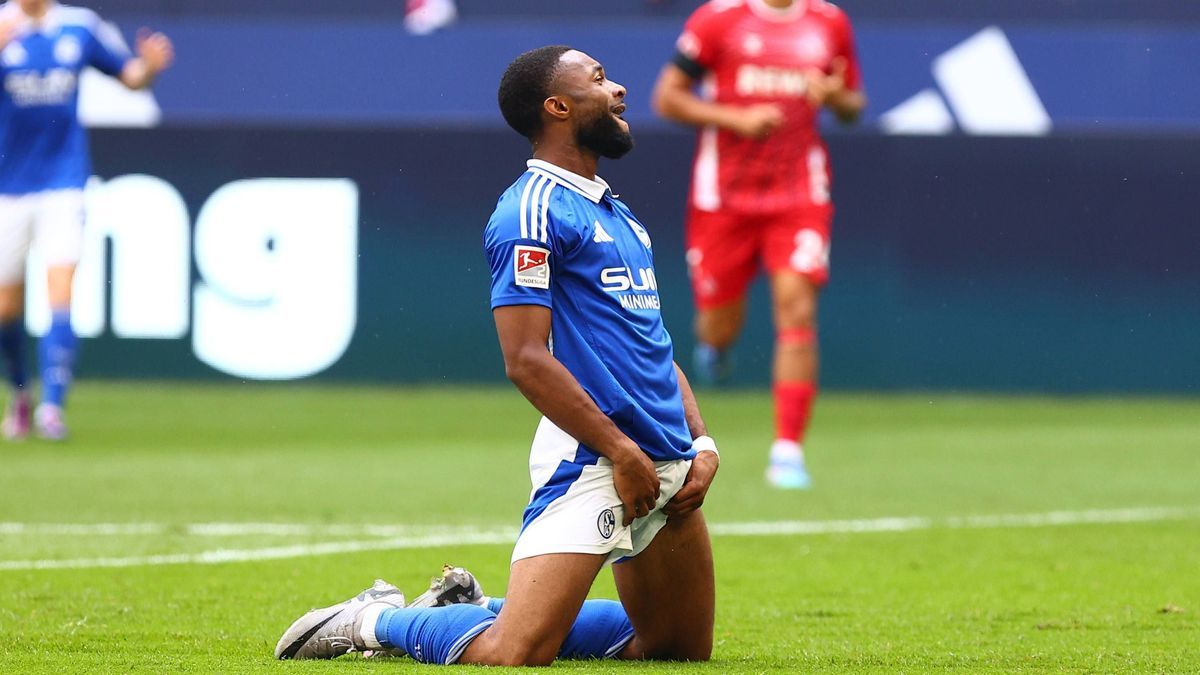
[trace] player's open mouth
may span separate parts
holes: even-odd
[[[625,112],[626,108],[626,104],[620,104],[615,106],[611,109],[613,114],[619,118]]]

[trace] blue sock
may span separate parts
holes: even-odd
[[[587,600],[583,605],[577,618],[559,651],[559,657],[570,659],[604,658],[615,656],[628,642],[633,635],[633,629],[620,602],[609,600]],[[504,604],[504,597],[487,599],[487,608],[498,615]]]
[[[576,620],[559,651],[559,657],[567,659],[596,659],[613,657],[622,650],[633,636],[633,628],[623,607],[619,602],[611,600],[587,600],[583,605]]]
[[[376,637],[384,647],[401,649],[418,662],[448,665],[455,663],[473,639],[495,621],[496,614],[484,608],[469,604],[455,604],[448,607],[388,609],[381,613],[375,627]]]
[[[8,367],[8,380],[14,389],[23,389],[27,383],[27,373],[24,358],[24,351],[26,336],[22,316],[0,324],[0,350]]]
[[[39,352],[42,378],[42,402],[60,406],[64,405],[67,392],[72,380],[72,374],[77,347],[77,339],[70,324],[70,312],[66,310],[54,310],[50,328],[41,340]]]

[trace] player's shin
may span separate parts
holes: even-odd
[[[363,638],[369,648],[400,649],[418,662],[448,665],[457,662],[472,640],[494,623],[497,615],[488,609],[471,604],[457,604],[443,607],[388,609],[382,610],[375,621],[365,620]]]
[[[19,316],[0,323],[0,351],[7,367],[7,376],[10,386],[15,390],[23,389],[27,383],[27,375],[24,352],[24,347],[26,338],[23,317]]]
[[[69,310],[55,310],[52,315],[51,326],[40,342],[39,351],[43,389],[42,396],[43,403],[61,408],[65,405],[67,393],[72,380],[78,342],[71,325]]]

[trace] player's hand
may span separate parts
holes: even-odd
[[[663,508],[663,512],[669,517],[680,517],[688,515],[701,507],[711,484],[719,467],[719,457],[715,452],[703,451],[696,455],[683,485],[675,495]]]
[[[152,32],[146,28],[141,28],[137,34],[136,47],[138,55],[151,75],[157,75],[172,65],[174,58],[174,51],[172,42],[165,34],[158,32]]]
[[[785,120],[783,109],[777,104],[770,103],[749,106],[741,109],[735,118],[731,129],[739,135],[748,138],[760,140],[769,136],[783,124]]]
[[[624,508],[623,525],[628,526],[634,519],[648,515],[654,508],[660,493],[660,482],[653,463],[636,445],[632,452],[627,452],[614,461],[614,483],[617,494]]]
[[[814,108],[819,108],[826,104],[831,98],[846,90],[846,82],[845,77],[848,66],[847,60],[843,57],[837,57],[832,60],[829,75],[818,69],[812,69],[808,72],[807,85],[807,96],[810,103]]]

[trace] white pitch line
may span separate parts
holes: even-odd
[[[0,561],[0,571],[107,568],[182,564],[213,564],[283,559],[360,552],[465,545],[513,543],[518,532],[512,527],[481,528],[417,526],[380,526],[276,524],[262,523],[209,523],[183,526],[184,531],[201,536],[228,536],[265,533],[294,535],[331,534],[367,534],[385,538],[250,549],[218,549],[192,554],[169,554],[137,557]],[[943,518],[901,517],[850,520],[720,523],[709,525],[713,536],[784,536],[918,531],[941,528],[954,529],[1038,528],[1072,525],[1152,522],[1200,518],[1200,508],[1160,507],[947,517]],[[157,533],[169,530],[168,526],[160,524],[43,525],[0,522],[0,534],[87,533],[99,535]]]

